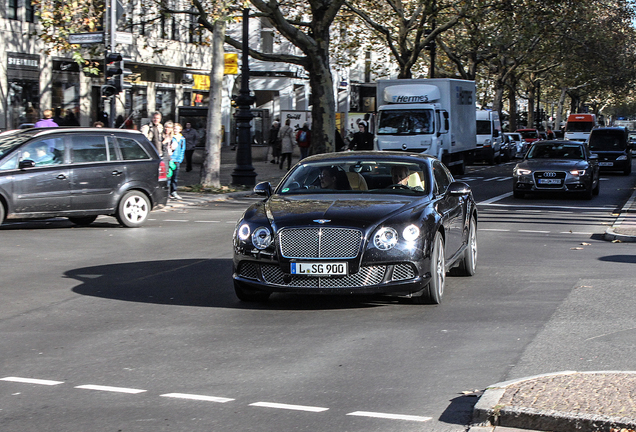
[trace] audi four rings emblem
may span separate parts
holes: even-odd
[[[545,172],[543,176],[546,177],[556,177],[556,172]]]

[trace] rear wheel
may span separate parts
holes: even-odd
[[[87,226],[89,225],[96,220],[97,216],[88,216],[84,217],[68,217],[69,221],[70,221],[76,225],[81,226]]]
[[[126,193],[121,199],[117,210],[116,217],[120,224],[129,228],[135,228],[141,226],[147,218],[151,209],[149,200],[144,193],[140,191],[133,190]]]
[[[475,218],[471,218],[467,242],[467,247],[461,260],[458,267],[456,269],[456,274],[464,276],[473,276],[476,271],[476,265],[478,249],[477,248],[476,225]]]
[[[271,294],[267,292],[254,290],[246,287],[245,285],[238,281],[234,280],[234,287],[236,295],[241,301],[248,302],[263,302],[267,301]]]
[[[0,201],[0,225],[4,222],[5,214],[5,209],[3,204],[1,200]]]

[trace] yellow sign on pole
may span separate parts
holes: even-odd
[[[225,63],[224,74],[238,74],[238,54],[236,53],[226,53],[225,55],[224,53]]]

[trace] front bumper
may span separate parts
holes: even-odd
[[[533,174],[513,177],[513,191],[528,193],[531,192],[558,192],[562,193],[567,192],[583,192],[591,188],[591,179],[589,175],[579,176],[574,176],[568,173],[567,173],[561,184],[557,185],[539,185]]]

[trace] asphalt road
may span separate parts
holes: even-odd
[[[472,278],[449,277],[442,306],[420,306],[393,299],[274,295],[266,305],[241,304],[234,296],[231,281],[231,237],[235,222],[251,200],[239,200],[153,213],[147,225],[139,229],[122,229],[113,218],[101,217],[91,227],[79,228],[62,219],[24,223],[12,222],[0,227],[0,336],[0,430],[4,432],[55,430],[68,432],[107,431],[463,431],[470,422],[472,407],[478,398],[470,392],[512,378],[565,370],[636,370],[636,319],[633,314],[634,245],[602,241],[602,233],[614,221],[613,211],[628,200],[635,176],[603,175],[600,195],[588,201],[575,198],[542,196],[518,200],[511,197],[511,163],[497,166],[473,165],[462,179],[472,185],[480,209],[478,273]]]

